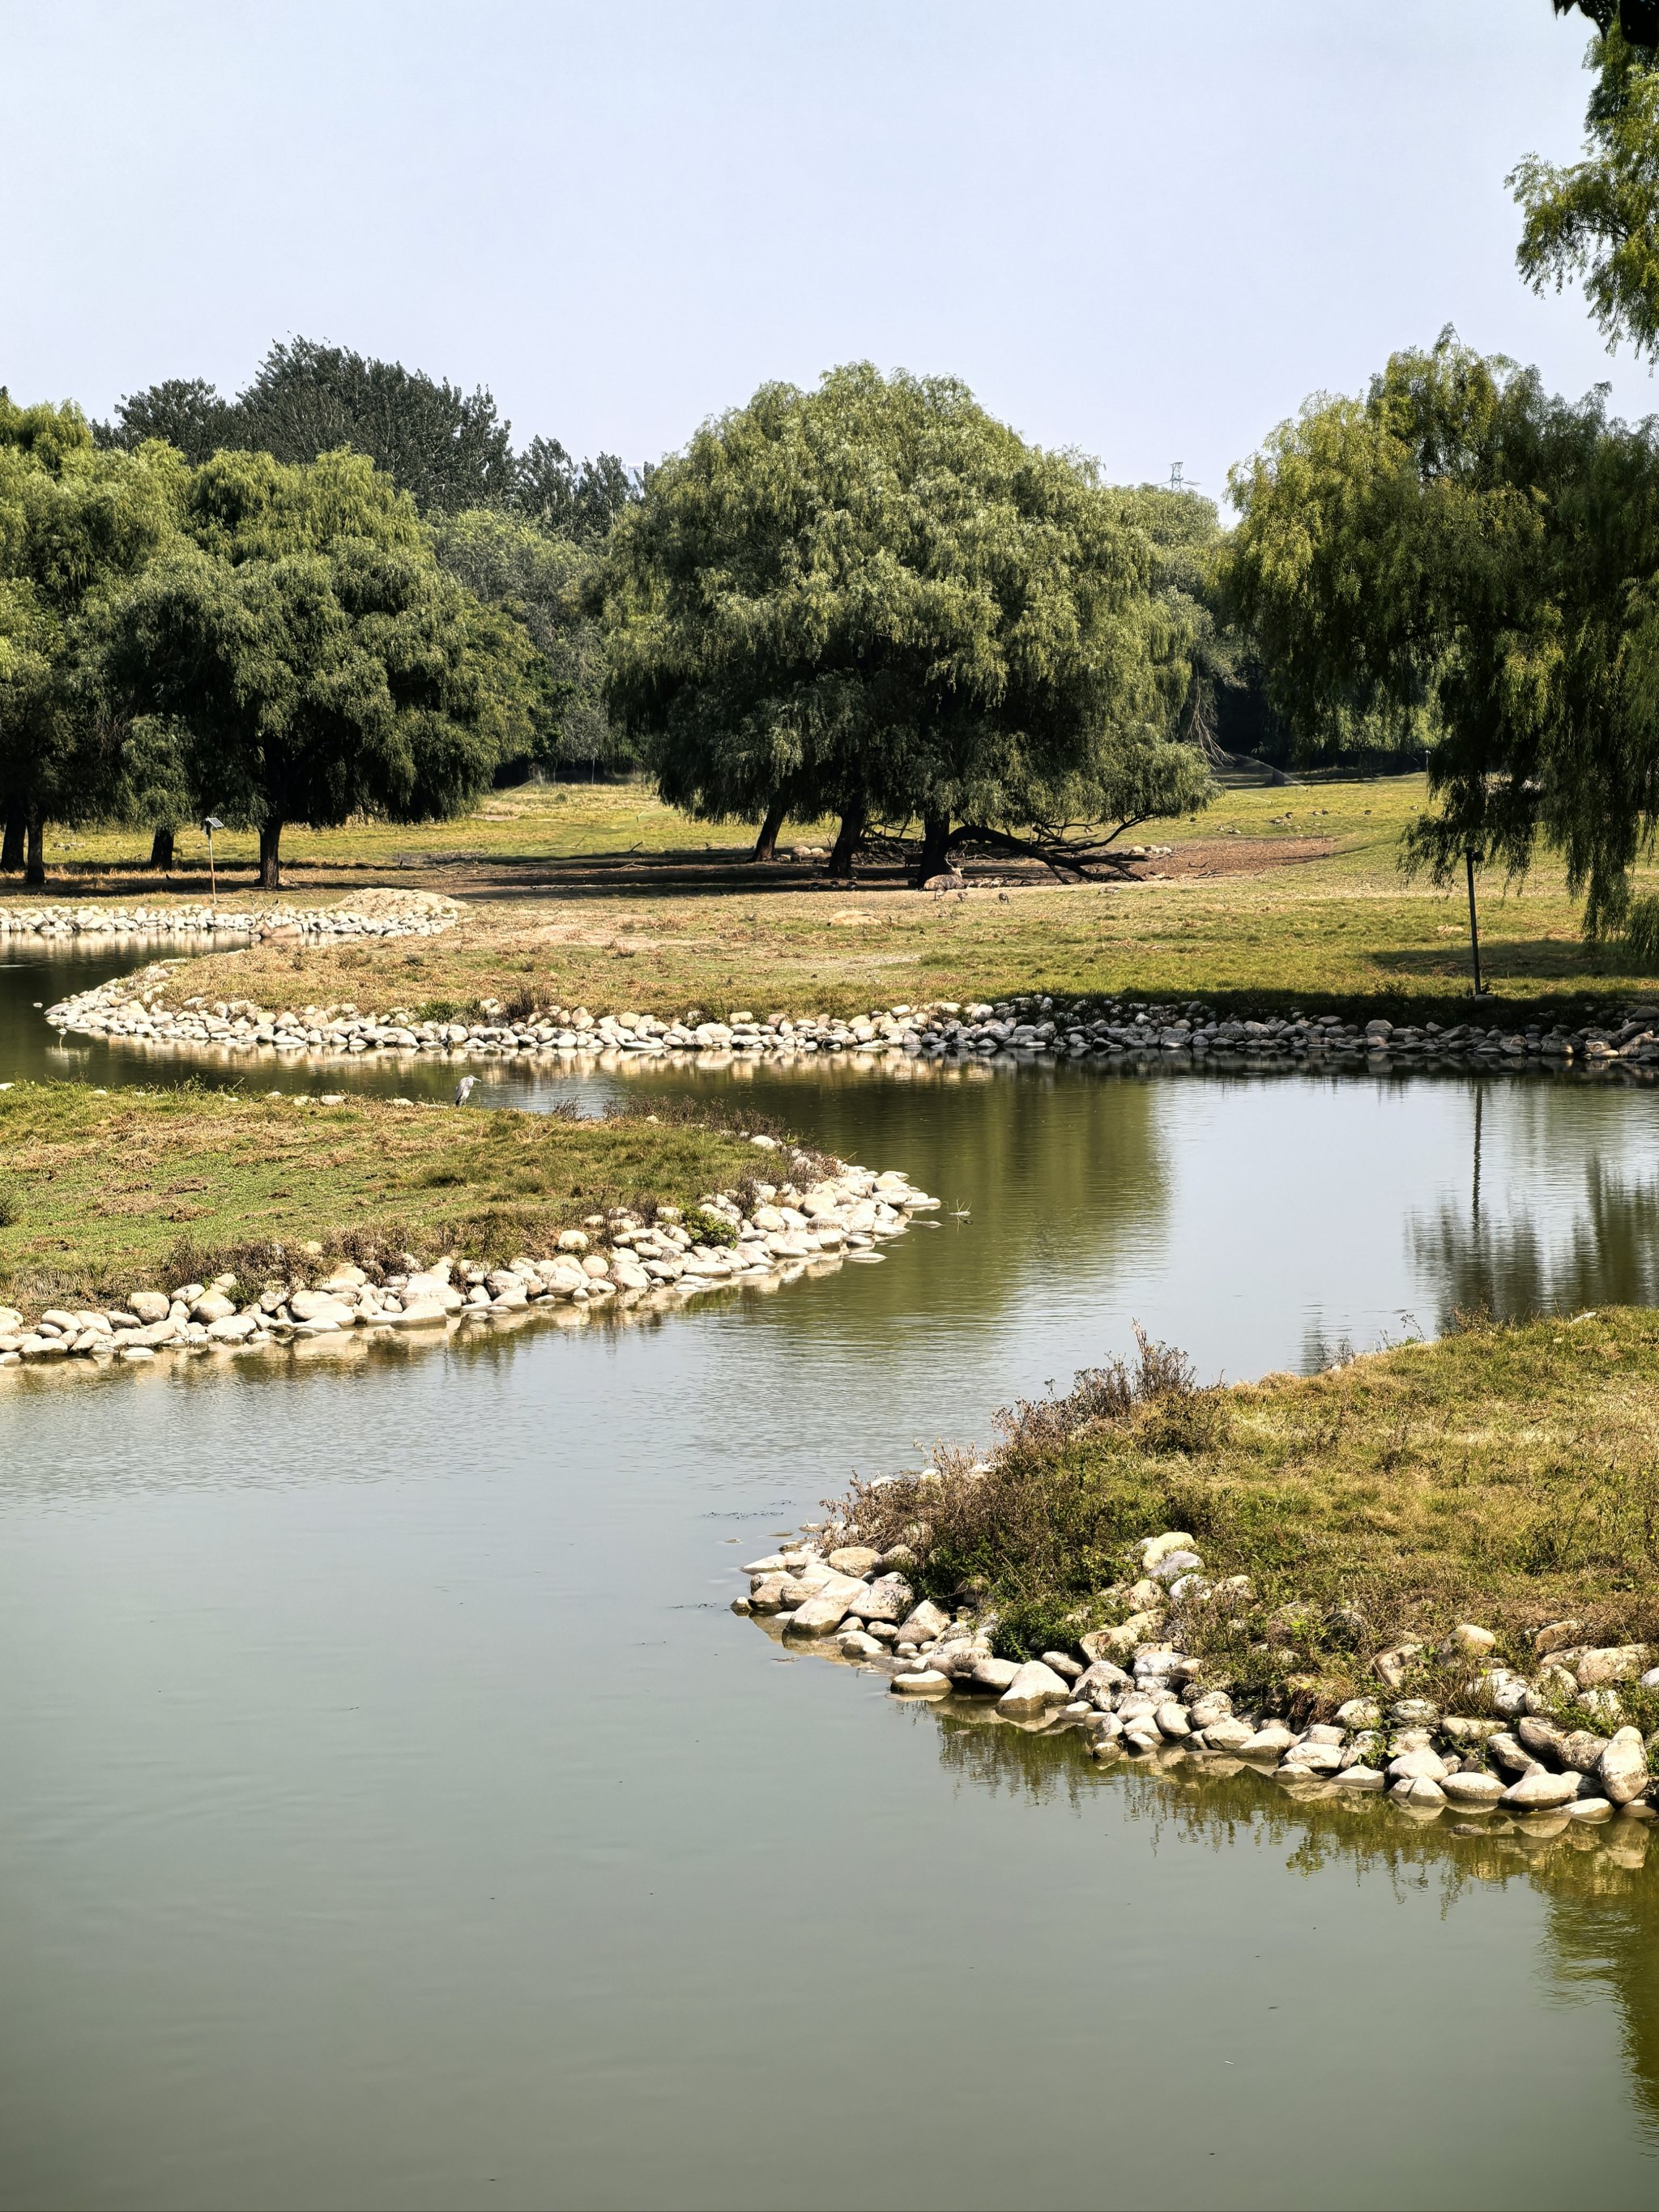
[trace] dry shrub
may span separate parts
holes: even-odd
[[[1138,1358],[1082,1371],[1064,1395],[1018,1402],[996,1415],[999,1442],[988,1463],[945,1448],[926,1474],[858,1483],[830,1510],[863,1540],[884,1550],[904,1542],[918,1555],[915,1579],[928,1595],[946,1601],[970,1601],[995,1613],[998,1647],[1012,1656],[1073,1644],[1082,1630],[1129,1610],[1116,1586],[1133,1572],[1133,1540],[1167,1526],[1201,1527],[1205,1501],[1186,1479],[1185,1453],[1193,1437],[1218,1438],[1225,1431],[1224,1393],[1200,1388],[1184,1356],[1137,1333]]]

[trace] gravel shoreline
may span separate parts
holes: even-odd
[[[368,895],[376,902],[373,912],[343,906],[326,908],[283,907],[261,908],[52,907],[21,908],[0,905],[0,939],[32,937],[47,939],[239,936],[254,942],[294,939],[432,936],[453,927],[457,909],[453,902],[434,894],[384,891]]]
[[[170,968],[162,963],[64,999],[46,1010],[46,1019],[61,1032],[173,1048],[339,1055],[585,1062],[608,1054],[664,1060],[802,1061],[825,1054],[865,1060],[895,1056],[956,1062],[1094,1062],[1196,1066],[1207,1062],[1381,1071],[1423,1065],[1514,1072],[1573,1066],[1651,1079],[1659,1070],[1659,1006],[1632,1006],[1601,1026],[1501,1028],[1479,1016],[1471,1023],[1396,1026],[1380,1016],[1363,1024],[1331,1018],[1225,1018],[1196,1000],[1178,1006],[1101,998],[1058,1008],[1048,997],[881,1007],[852,1018],[810,1014],[763,1018],[741,1009],[718,1021],[551,1006],[515,1018],[490,1000],[472,1020],[416,1019],[406,1010],[264,1008],[246,1000],[191,1000],[177,1008],[163,1003]]]
[[[1381,1796],[1404,1817],[1561,1837],[1607,1826],[1644,1854],[1659,1794],[1650,1761],[1659,1742],[1626,1721],[1620,1686],[1659,1688],[1659,1651],[1643,1645],[1589,1646],[1571,1620],[1545,1624],[1533,1634],[1534,1663],[1522,1674],[1494,1660],[1495,1635],[1476,1622],[1458,1623],[1436,1653],[1411,1643],[1374,1656],[1375,1694],[1350,1698],[1327,1720],[1297,1726],[1272,1712],[1249,1711],[1216,1667],[1184,1650],[1184,1630],[1203,1607],[1253,1603],[1247,1577],[1212,1583],[1188,1534],[1167,1530],[1140,1543],[1141,1579],[1122,1595],[1136,1609],[1118,1626],[1085,1632],[1073,1645],[1023,1662],[994,1656],[994,1618],[919,1599],[911,1579],[916,1555],[902,1544],[882,1554],[856,1540],[857,1530],[834,1528],[744,1566],[750,1589],[732,1607],[797,1650],[812,1650],[888,1676],[891,1695],[1024,1729],[1072,1735],[1095,1762],[1233,1775],[1249,1767],[1301,1798]],[[1468,1666],[1462,1691],[1443,1705],[1412,1692],[1412,1674],[1428,1659]]]
[[[490,1267],[446,1254],[424,1263],[412,1252],[374,1272],[355,1264],[325,1266],[319,1245],[305,1246],[257,1290],[230,1277],[174,1285],[135,1285],[118,1305],[47,1308],[28,1320],[19,1309],[0,1305],[0,1369],[52,1367],[88,1370],[113,1364],[148,1364],[166,1354],[252,1353],[362,1331],[441,1344],[465,1328],[540,1314],[570,1324],[608,1313],[662,1313],[725,1285],[765,1290],[848,1264],[879,1261],[879,1245],[904,1232],[915,1214],[940,1204],[899,1174],[817,1160],[758,1134],[749,1142],[805,1181],[755,1182],[747,1206],[732,1191],[708,1194],[688,1219],[672,1206],[647,1215],[622,1209],[558,1233],[555,1253]]]

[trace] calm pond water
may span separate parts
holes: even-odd
[[[1304,1365],[1483,1302],[1501,1311],[1656,1297],[1659,1174],[1652,1091],[1557,1079],[811,1071],[743,1078],[758,1105],[849,1158],[905,1169],[969,1218],[917,1230],[871,1266],[623,1328],[526,1328],[429,1352],[311,1345],[301,1358],[12,1379],[0,1406],[0,2204],[9,2206],[1650,2206],[1659,2193],[1659,1884],[1637,1845],[1457,1838],[1379,1806],[1291,1805],[1270,1784],[1099,1772],[1066,1741],[899,1706],[879,1680],[780,1649],[726,1609],[747,1559],[860,1468],[902,1464],[936,1437],[985,1437],[995,1406],[1126,1345],[1135,1318],[1230,1375]],[[0,1073],[170,1080],[179,1063],[50,1042],[31,1004],[69,988],[57,961],[0,969]],[[662,1070],[480,1085],[486,1103],[738,1079]],[[337,1073],[240,1064],[250,1087],[331,1088]],[[437,1071],[356,1073],[381,1088],[449,1087]]]

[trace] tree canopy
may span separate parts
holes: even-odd
[[[130,713],[167,718],[185,739],[188,784],[203,805],[259,828],[262,885],[279,884],[281,831],[289,821],[330,827],[363,810],[413,821],[453,813],[486,784],[502,750],[525,742],[529,648],[517,628],[485,608],[440,567],[411,502],[365,459],[343,453],[287,466],[265,455],[224,452],[189,476],[179,517],[185,544],[155,559],[108,614],[102,663],[112,694]]]
[[[579,535],[548,532],[513,513],[475,508],[434,525],[433,539],[440,562],[475,595],[520,625],[540,660],[531,718],[528,758],[538,767],[616,766],[631,757],[621,732],[611,721],[605,702],[605,661],[603,636],[587,603],[596,574],[596,556]]]
[[[121,398],[112,423],[94,426],[100,443],[131,449],[149,440],[164,439],[198,465],[222,450],[258,451],[295,465],[344,447],[368,456],[429,516],[490,507],[513,510],[546,532],[592,545],[603,541],[616,514],[638,495],[638,475],[612,453],[576,461],[558,440],[538,435],[518,454],[492,392],[482,386],[469,394],[447,380],[347,349],[301,337],[273,345],[247,386],[229,399],[204,379],[168,379]]]
[[[508,424],[499,418],[494,397],[482,386],[469,395],[446,381],[350,350],[301,337],[273,345],[249,385],[231,401],[201,380],[171,380],[123,398],[106,438],[129,448],[150,438],[163,437],[198,464],[222,449],[260,450],[287,464],[305,463],[345,447],[368,457],[425,511],[447,513],[509,497],[517,476]]]
[[[1601,34],[1591,41],[1586,64],[1596,72],[1586,113],[1585,159],[1563,167],[1531,155],[1513,171],[1508,181],[1525,217],[1516,263],[1534,292],[1580,280],[1593,318],[1612,349],[1626,340],[1640,358],[1659,359],[1659,3],[1634,11],[1626,2],[1625,30],[1616,25],[1611,7],[1585,9],[1596,17]],[[1638,17],[1643,44],[1632,34],[1632,16]]]
[[[0,803],[11,846],[22,839],[28,880],[44,880],[43,829],[46,819],[83,820],[110,800],[119,740],[103,709],[87,643],[88,622],[172,534],[185,470],[168,448],[149,446],[131,455],[97,452],[84,419],[74,406],[19,408],[0,390]]]
[[[1028,446],[951,380],[884,375],[863,363],[828,372],[812,393],[776,384],[699,432],[685,453],[659,466],[612,531],[603,585],[611,635],[611,706],[652,763],[664,798],[712,819],[787,810],[842,816],[844,848],[866,819],[924,823],[923,876],[968,836],[1006,836],[1022,826],[1124,821],[1203,803],[1209,779],[1195,753],[1169,738],[1169,722],[1188,684],[1179,623],[1150,589],[1154,558],[1146,536],[1086,462]]]
[[[1578,11],[1592,21],[1604,37],[1617,24],[1624,38],[1631,43],[1652,46],[1659,44],[1659,0],[1553,0],[1554,12],[1559,15]]]
[[[1413,724],[1425,735],[1432,811],[1415,830],[1411,857],[1443,878],[1468,848],[1524,872],[1540,839],[1561,854],[1590,933],[1651,927],[1653,915],[1632,902],[1629,872],[1659,827],[1659,445],[1654,427],[1610,421],[1599,392],[1576,404],[1547,395],[1535,372],[1472,353],[1447,334],[1431,351],[1396,354],[1364,398],[1313,401],[1232,478],[1241,520],[1227,554],[1227,581],[1236,609],[1255,628],[1282,712],[1305,741],[1345,714],[1370,714]]]

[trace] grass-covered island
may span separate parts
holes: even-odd
[[[731,1280],[757,1282],[844,1253],[868,1252],[926,1200],[897,1174],[879,1176],[790,1147],[770,1132],[663,1111],[588,1120],[507,1110],[486,1112],[333,1095],[259,1097],[189,1086],[155,1091],[21,1084],[0,1089],[0,1364],[13,1365],[80,1357],[152,1358],[161,1348],[254,1345],[363,1327],[408,1328],[513,1314],[532,1306],[665,1301]]]
[[[1434,1343],[1409,1343],[1310,1376],[1201,1389],[1180,1357],[1143,1344],[1139,1361],[1083,1374],[1067,1396],[1015,1407],[987,1456],[944,1450],[928,1470],[858,1483],[799,1548],[752,1564],[750,1595],[737,1605],[845,1657],[889,1668],[899,1694],[992,1699],[1010,1721],[1079,1728],[1097,1758],[1185,1754],[1266,1761],[1296,1787],[1392,1790],[1415,1807],[1598,1819],[1650,1797],[1659,1720],[1659,1314],[1624,1309],[1512,1327],[1475,1322]]]

